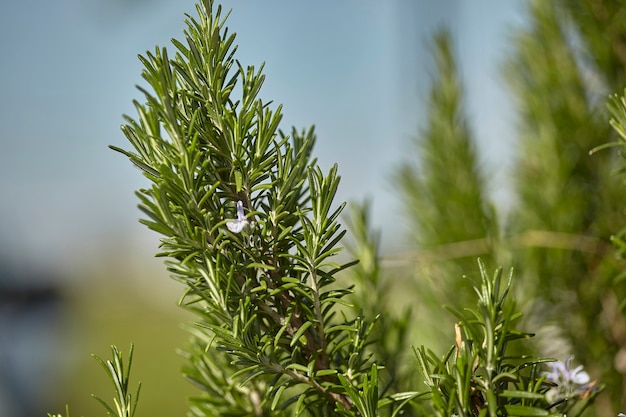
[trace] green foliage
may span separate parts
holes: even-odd
[[[416,265],[415,292],[414,297],[419,300],[419,306],[414,309],[414,314],[419,316],[429,315],[440,308],[441,303],[471,303],[472,297],[471,288],[459,283],[458,277],[473,270],[475,266],[475,257],[480,256],[488,263],[493,263],[500,233],[494,207],[487,199],[487,189],[488,183],[479,163],[475,141],[465,114],[462,88],[454,57],[452,40],[448,32],[441,30],[434,36],[432,49],[436,66],[436,75],[430,91],[426,126],[412,142],[415,158],[405,161],[394,173],[394,182],[400,185],[404,211],[411,231],[409,237],[418,250],[412,258]],[[433,339],[443,340],[449,327],[445,325],[434,328],[425,321],[421,321],[416,332],[421,335],[430,334]],[[452,324],[450,318],[444,323]]]
[[[93,356],[103,368],[106,374],[113,383],[115,395],[113,399],[113,405],[111,405],[96,395],[92,395],[105,409],[108,417],[134,417],[137,406],[141,387],[141,383],[139,383],[133,397],[129,388],[131,367],[132,363],[134,346],[131,343],[128,356],[127,364],[125,367],[122,354],[116,346],[111,346],[112,356],[112,360],[105,360],[93,354]],[[65,417],[70,417],[69,406],[66,406]],[[62,417],[61,414],[52,415],[48,413],[48,417]]]
[[[132,361],[133,349],[132,343],[128,355],[128,364],[125,370],[121,352],[115,346],[111,346],[113,359],[105,361],[99,357],[94,355],[94,357],[101,365],[107,374],[113,382],[116,396],[113,400],[114,407],[110,406],[107,402],[96,396],[92,396],[101,403],[106,410],[109,417],[134,417],[141,386],[139,383],[135,393],[133,402],[133,397],[129,391],[129,379]]]
[[[48,417],[64,417],[60,414],[52,414],[48,413]],[[69,406],[66,406],[66,410],[65,417],[70,417]]]
[[[359,263],[347,270],[338,283],[348,283],[354,285],[354,290],[349,299],[354,311],[374,323],[370,338],[375,342],[368,345],[368,351],[376,361],[378,366],[376,370],[380,380],[379,393],[385,398],[389,393],[393,401],[389,403],[392,414],[402,409],[402,401],[397,397],[397,393],[407,392],[415,388],[415,370],[410,347],[410,329],[416,325],[410,321],[412,308],[398,309],[397,297],[393,290],[403,286],[390,276],[388,271],[384,271],[379,253],[379,234],[370,229],[370,202],[361,205],[351,204],[347,220],[351,238],[346,243],[347,249],[355,259],[359,259]],[[411,410],[403,410],[404,415],[411,415]],[[376,383],[375,377],[370,377],[371,384]]]
[[[587,403],[578,401],[555,404],[550,402],[547,395],[550,389],[540,365],[554,359],[537,359],[511,352],[509,346],[511,342],[526,340],[533,335],[515,329],[514,324],[521,318],[521,313],[515,311],[515,304],[508,299],[512,278],[512,272],[506,281],[502,282],[502,270],[498,269],[491,278],[479,260],[481,283],[473,285],[478,298],[477,309],[451,310],[459,321],[455,326],[456,342],[441,359],[432,351],[423,346],[415,350],[420,370],[431,393],[432,414],[442,416],[495,416],[500,415],[535,416],[580,415]],[[575,394],[590,401],[598,395],[602,388],[590,384],[588,388]]]
[[[428,126],[415,142],[422,159],[417,168],[409,162],[396,172],[419,250],[419,272],[442,280],[435,291],[420,283],[422,304],[403,310],[378,254],[378,235],[369,229],[369,205],[353,208],[348,219],[353,238],[346,244],[353,259],[339,256],[345,232],[338,220],[345,205],[333,203],[340,182],[336,165],[324,174],[311,155],[316,138],[313,128],[284,134],[280,129],[281,108],[259,98],[264,76],[261,70],[235,60],[235,35],[228,32],[221,8],[206,0],[197,6],[198,17],[187,16],[184,43],[173,39],[174,55],[161,47],[140,57],[149,88],[140,88],[145,101],[134,101],[137,117],[126,116],[122,130],[134,150],[114,149],[126,155],[152,183],[137,193],[146,226],[162,235],[160,251],[173,278],[185,286],[179,304],[195,314],[196,321],[188,326],[191,341],[183,354],[188,361],[183,374],[200,392],[190,400],[190,415],[197,416],[445,416],[580,416],[605,387],[591,380],[581,367],[569,369],[570,359],[557,361],[529,354],[531,333],[518,329],[522,317],[511,298],[512,274],[503,280],[501,268],[491,275],[479,260],[480,281],[463,288],[459,276],[474,270],[468,260],[482,253],[492,262],[511,252],[517,258],[527,299],[536,299],[534,317],[545,313],[544,303],[579,320],[569,334],[578,357],[606,364],[610,358],[598,358],[599,349],[615,354],[610,339],[584,317],[599,306],[592,305],[593,297],[614,300],[617,287],[607,289],[611,263],[598,234],[611,229],[619,201],[615,185],[601,170],[608,158],[585,160],[582,155],[609,135],[582,74],[581,56],[573,49],[568,25],[559,12],[570,10],[572,22],[586,17],[578,9],[557,3],[533,2],[530,30],[518,39],[511,79],[520,96],[524,131],[517,172],[519,199],[512,223],[501,226],[487,195],[487,184],[463,110],[461,85],[454,61],[451,38],[443,31],[434,38],[438,75],[432,90]],[[133,417],[139,390],[133,397],[127,392],[132,348],[126,368],[118,350],[113,347],[113,362],[97,358],[115,385],[114,407],[99,399],[110,417]],[[438,326],[437,341],[455,336],[454,344],[440,357],[422,343],[408,356],[415,328]],[[626,105],[615,97],[611,105],[614,128],[626,144]],[[441,321],[431,306],[445,299],[456,323]],[[598,42],[588,42],[600,52],[596,65],[615,62]],[[602,185],[600,200],[585,198],[596,185]],[[577,300],[568,306],[561,294],[567,288]],[[618,391],[622,383],[613,378],[609,390]],[[476,308],[464,308],[476,296]]]
[[[378,373],[376,365],[372,365],[369,380],[367,374],[363,375],[362,391],[357,390],[347,378],[342,375],[338,375],[341,385],[344,388],[352,403],[358,411],[358,415],[365,417],[373,417],[378,416]],[[344,413],[346,415],[354,415],[351,413]]]
[[[419,160],[396,172],[404,182],[401,190],[408,216],[420,231],[417,249],[419,262],[427,255],[443,253],[434,269],[438,275],[444,259],[467,274],[466,253],[458,248],[470,248],[472,256],[482,252],[499,263],[512,261],[521,279],[516,294],[529,311],[524,324],[538,332],[534,347],[542,355],[564,358],[571,355],[589,367],[591,374],[605,380],[610,398],[602,397],[593,413],[609,415],[624,407],[624,321],[624,293],[623,266],[615,262],[614,251],[609,244],[609,235],[619,245],[622,238],[624,197],[624,180],[612,174],[615,157],[607,152],[588,155],[590,150],[614,140],[603,105],[606,93],[623,89],[625,70],[623,48],[626,31],[623,17],[626,12],[624,2],[579,0],[547,2],[541,0],[528,2],[528,24],[518,30],[512,39],[513,53],[505,65],[505,73],[515,95],[518,114],[518,147],[513,171],[516,196],[511,212],[498,215],[505,221],[469,236],[463,218],[475,227],[486,223],[479,209],[489,207],[487,183],[475,180],[470,188],[460,180],[458,190],[451,178],[481,178],[474,158],[465,149],[473,147],[473,139],[465,128],[453,130],[463,116],[460,107],[440,105],[450,92],[461,90],[452,66],[441,65],[441,57],[450,54],[450,46],[442,42],[440,37],[435,39],[435,55],[440,75],[433,88],[429,117],[428,127],[417,140]],[[464,287],[436,278],[432,293],[450,299],[465,295]],[[621,107],[614,98],[610,107],[614,115],[613,126],[619,126]],[[443,114],[448,122],[440,127],[433,123]],[[435,210],[428,210],[431,201],[442,201]],[[447,141],[432,139],[447,133],[452,137]],[[451,184],[450,186],[424,187],[427,183]],[[421,269],[416,279],[430,278]],[[454,207],[466,207],[459,214]],[[458,93],[454,102],[462,102]]]
[[[619,148],[619,155],[622,159],[626,158],[622,148],[626,148],[626,89],[623,95],[614,94],[610,96],[606,106],[611,114],[610,125],[617,134],[617,140],[598,146],[589,153],[594,154],[602,149]],[[626,262],[626,241],[624,237],[626,234],[626,229],[622,229],[615,234],[611,236],[611,241],[617,249],[619,258],[624,265]],[[615,279],[614,283],[619,283],[623,281],[626,276],[626,270],[622,264],[621,272]],[[615,174],[623,175],[626,170],[626,166],[621,161],[621,166],[615,169]],[[619,305],[619,310],[623,311],[626,303],[623,299]]]
[[[540,332],[539,347],[545,352],[562,357],[573,355],[606,383],[612,404],[601,402],[596,414],[607,415],[623,407],[624,369],[618,359],[623,340],[616,331],[624,322],[623,310],[619,305],[626,287],[614,280],[617,264],[607,238],[623,227],[623,181],[612,174],[613,154],[603,153],[588,157],[591,148],[613,140],[604,109],[605,93],[622,88],[624,68],[616,56],[618,49],[600,47],[600,43],[615,39],[617,45],[626,33],[623,23],[608,23],[605,13],[611,10],[618,16],[626,12],[623,4],[611,1],[537,2],[532,3],[529,29],[516,38],[517,51],[511,62],[510,79],[520,102],[520,154],[515,171],[519,201],[512,216],[511,229],[516,246],[514,254],[519,272],[526,283],[525,296],[535,302],[530,323]],[[552,330],[557,326],[560,330],[556,336]],[[537,183],[541,183],[541,192],[537,192]]]
[[[590,151],[590,155],[598,151],[609,148],[618,147],[618,148],[626,148],[626,97],[616,93],[610,96],[607,105],[607,107],[612,117],[609,122],[610,125],[617,134],[617,140],[612,142],[606,143],[596,147]],[[620,156],[626,159],[626,155],[620,149]],[[625,167],[621,167],[616,173],[622,173]]]
[[[416,152],[419,156],[419,164],[407,160],[394,174],[403,191],[401,195],[407,214],[413,220],[415,231],[410,237],[422,248],[426,249],[424,256],[426,262],[433,264],[442,258],[471,258],[488,252],[491,246],[490,239],[497,238],[497,221],[493,207],[486,199],[487,182],[480,169],[475,144],[464,113],[461,84],[454,59],[450,35],[445,31],[440,31],[434,37],[433,53],[435,58],[437,75],[430,92],[427,125],[413,143]],[[448,247],[444,250],[435,251],[448,243],[457,243],[457,247]],[[432,253],[427,252],[432,248]]]
[[[335,275],[354,262],[339,264],[331,260],[341,249],[337,245],[344,234],[337,221],[344,205],[332,207],[339,180],[335,166],[325,175],[310,157],[315,138],[313,129],[286,136],[277,129],[282,115],[258,97],[264,78],[260,70],[245,68],[234,58],[234,35],[228,35],[219,6],[214,16],[211,1],[198,6],[198,19],[187,16],[186,44],[174,40],[177,52],[171,60],[165,47],[141,58],[146,68],[143,75],[154,92],[142,89],[147,103],[135,102],[139,119],[127,118],[123,130],[136,152],[120,150],[143,170],[154,186],[138,193],[147,226],[164,235],[160,256],[166,257],[170,273],[189,288],[180,303],[198,315],[192,346],[187,354],[192,365],[188,377],[208,395],[193,401],[196,415],[252,415],[310,410],[312,414],[327,415],[337,408],[352,408],[338,375],[354,381],[370,367],[364,349],[371,326],[360,318],[336,320],[337,306],[342,306],[349,290],[334,287]]]

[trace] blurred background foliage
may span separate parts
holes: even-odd
[[[625,407],[625,343],[624,296],[626,285],[620,275],[623,269],[609,241],[624,226],[624,178],[613,171],[624,162],[610,152],[589,153],[593,148],[614,140],[616,134],[610,128],[606,102],[610,92],[623,92],[625,71],[626,3],[611,1],[576,0],[572,1],[529,1],[529,26],[515,34],[511,41],[511,55],[503,67],[518,114],[517,128],[514,133],[517,143],[513,175],[515,199],[510,212],[494,214],[492,207],[499,204],[489,200],[488,174],[482,171],[475,152],[476,144],[467,123],[460,78],[451,50],[453,42],[444,32],[435,37],[435,55],[438,69],[431,94],[428,124],[415,139],[414,157],[396,171],[396,178],[401,184],[405,210],[416,232],[414,262],[418,292],[428,300],[458,301],[469,296],[468,288],[455,277],[472,273],[466,257],[482,256],[497,264],[514,265],[516,270],[515,289],[525,312],[527,330],[537,332],[536,354],[562,359],[572,355],[589,369],[592,376],[607,384],[607,394],[601,396],[594,412],[609,417]],[[444,330],[441,336],[426,340],[442,340],[452,327],[452,317],[440,319],[436,331]],[[431,326],[429,320],[419,321],[418,326]]]

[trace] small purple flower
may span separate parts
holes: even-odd
[[[563,362],[559,361],[548,363],[552,370],[551,372],[545,373],[547,381],[557,384],[557,385],[572,384],[583,386],[589,383],[590,378],[587,372],[583,371],[583,367],[581,364],[572,370],[570,370],[570,364],[573,357],[569,357]]]
[[[227,228],[234,233],[239,233],[248,225],[249,221],[246,219],[243,208],[243,204],[241,200],[236,202],[237,214],[237,219],[226,223]]]
[[[551,372],[544,373],[547,381],[557,385],[548,391],[547,397],[550,402],[573,397],[583,394],[590,385],[590,377],[588,373],[584,371],[582,364],[573,369],[569,369],[572,357],[568,357],[565,361],[559,361],[548,363],[551,368]]]

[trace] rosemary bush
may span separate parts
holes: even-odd
[[[188,327],[191,339],[186,351],[185,378],[198,388],[198,395],[190,399],[190,416],[399,416],[580,416],[603,389],[579,367],[571,369],[571,360],[557,361],[521,353],[532,334],[516,328],[521,315],[511,297],[512,273],[503,278],[501,268],[491,274],[479,260],[476,277],[467,279],[475,293],[475,307],[454,306],[448,309],[459,322],[448,330],[450,349],[438,353],[421,344],[407,354],[410,313],[395,315],[387,311],[391,303],[388,284],[382,283],[376,235],[369,229],[368,206],[353,208],[349,217],[353,237],[348,251],[355,260],[340,261],[341,242],[346,232],[338,221],[344,205],[333,202],[339,183],[337,166],[324,173],[314,159],[315,129],[291,130],[289,136],[280,130],[281,108],[258,98],[265,77],[260,69],[240,63],[236,58],[235,35],[228,32],[222,8],[206,0],[197,5],[197,16],[188,15],[184,41],[173,40],[175,54],[161,47],[140,57],[149,89],[139,88],[145,98],[135,102],[137,117],[126,116],[123,131],[133,150],[111,147],[127,156],[153,184],[137,193],[146,226],[162,235],[160,251],[173,278],[182,284],[181,306],[195,313],[196,321]],[[139,390],[133,393],[128,380],[133,348],[125,365],[119,349],[113,348],[113,360],[98,359],[114,382],[116,395],[112,405],[100,399],[110,417],[133,417]]]

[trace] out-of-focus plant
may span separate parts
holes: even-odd
[[[500,233],[494,205],[488,199],[489,178],[482,172],[477,148],[464,107],[462,82],[458,73],[451,35],[445,30],[441,30],[434,35],[432,49],[436,70],[427,103],[428,112],[422,127],[412,143],[415,158],[405,160],[395,171],[393,177],[394,184],[399,184],[405,220],[411,233],[407,237],[410,243],[408,247],[416,250],[407,250],[405,258],[414,264],[412,284],[407,285],[407,291],[413,287],[413,296],[421,302],[413,311],[421,316],[438,314],[441,304],[472,303],[472,292],[470,286],[458,281],[458,277],[474,270],[476,257],[480,256],[488,265],[494,262]],[[429,326],[427,320],[416,324],[419,334],[428,334],[438,341],[443,340],[454,318],[444,318],[441,326]]]
[[[616,260],[609,241],[610,237],[619,245],[624,225],[624,180],[612,173],[617,159],[609,152],[588,155],[591,149],[614,140],[604,105],[607,93],[624,89],[625,75],[626,4],[612,0],[532,1],[527,2],[526,22],[515,30],[504,73],[512,89],[517,119],[515,159],[510,162],[514,194],[510,210],[493,215],[489,210],[493,205],[489,177],[477,162],[475,149],[479,149],[469,127],[462,104],[461,76],[457,75],[449,38],[435,40],[437,71],[431,95],[427,125],[415,139],[415,157],[396,171],[396,179],[402,180],[400,191],[411,230],[418,230],[418,237],[408,236],[414,242],[415,276],[417,294],[439,294],[438,299],[451,300],[468,297],[469,288],[458,281],[452,281],[446,271],[471,272],[467,255],[484,257],[487,264],[513,264],[521,280],[515,291],[519,302],[528,307],[524,324],[537,333],[533,350],[543,356],[566,358],[572,356],[586,367],[590,374],[606,383],[606,392],[590,412],[599,415],[615,415],[617,409],[625,409],[626,341],[624,306],[625,281],[617,276],[624,269]]]
[[[620,95],[616,93],[611,96],[607,104],[607,107],[611,115],[610,125],[617,134],[617,140],[598,146],[589,153],[593,154],[598,151],[610,148],[619,148],[618,155],[626,160],[626,154],[623,152],[626,147],[626,95]],[[626,261],[626,241],[624,237],[626,234],[626,229],[622,229],[617,233],[611,236],[611,240],[618,250],[619,255],[623,262]],[[615,174],[619,174],[623,175],[626,171],[626,166],[623,165],[615,170]],[[616,277],[617,281],[622,281],[626,276],[626,270]],[[624,309],[626,300],[620,303],[620,310]]]

